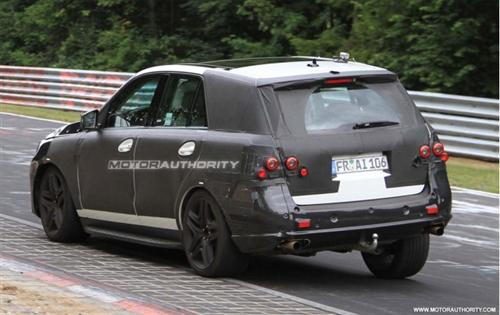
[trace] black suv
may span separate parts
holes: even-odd
[[[206,276],[225,276],[246,270],[249,254],[280,254],[311,255],[324,250],[343,252],[360,250],[369,269],[378,277],[403,278],[416,274],[425,264],[429,248],[429,234],[441,235],[451,216],[451,195],[445,164],[448,156],[432,129],[424,120],[394,73],[384,69],[350,61],[346,58],[289,57],[233,60],[153,67],[136,74],[99,110],[83,114],[81,121],[58,129],[41,142],[31,165],[33,212],[40,217],[49,240],[62,242],[81,241],[89,235],[98,235],[158,246],[183,248],[192,267],[198,274]]]

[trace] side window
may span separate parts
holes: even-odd
[[[180,76],[173,77],[168,86],[167,92],[164,101],[160,106],[157,117],[154,122],[154,126],[190,126],[201,127],[206,126],[206,117],[204,95],[202,80],[196,77]]]
[[[156,77],[143,80],[141,80],[129,89],[123,92],[124,94],[118,96],[116,103],[112,110],[109,112],[105,127],[119,127],[142,126],[146,126],[154,114],[153,101],[156,91],[160,81],[160,77]]]

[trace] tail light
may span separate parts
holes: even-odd
[[[256,175],[258,179],[263,180],[275,177],[272,172],[277,171],[280,167],[281,162],[278,158],[274,156],[270,156],[264,160],[263,167],[259,167],[256,171]],[[289,171],[294,171],[298,170],[298,174],[294,173],[300,177],[305,177],[309,175],[309,170],[305,166],[299,167],[299,160],[294,156],[290,156],[285,158],[284,164],[285,168]]]
[[[263,180],[267,178],[267,172],[262,166],[261,168],[257,170],[257,178],[261,180]]]
[[[449,157],[449,156],[447,152],[441,152],[443,153],[439,156],[442,161],[444,162],[448,161]]]
[[[439,156],[445,152],[443,143],[437,142],[435,143],[434,144],[432,150],[435,156]]]
[[[309,175],[309,172],[307,168],[305,167],[301,167],[299,173],[299,174],[301,177],[305,177]]]
[[[280,162],[279,161],[276,157],[272,156],[270,157],[268,157],[265,161],[265,166],[267,170],[272,172],[273,171],[277,170],[279,167]]]
[[[426,159],[430,157],[431,153],[431,150],[429,146],[427,145],[422,145],[419,150],[419,155],[422,159]]]
[[[294,156],[289,156],[291,157],[287,157],[285,161],[285,166],[287,170],[294,170],[298,168],[299,163],[298,159]]]

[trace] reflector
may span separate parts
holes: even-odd
[[[439,210],[437,205],[433,204],[434,205],[430,205],[426,207],[427,213],[429,215],[434,215],[438,214]]]
[[[298,228],[302,229],[309,228],[311,225],[311,220],[309,219],[298,218],[297,220],[296,218],[297,226]]]
[[[440,154],[440,159],[444,162],[448,161],[449,157],[448,153],[446,152],[442,152],[441,156]]]

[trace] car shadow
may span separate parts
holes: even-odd
[[[342,283],[342,291],[358,290],[361,286],[365,290],[378,290],[382,284],[386,291],[392,288],[396,291],[404,289],[415,289],[423,284],[412,279],[396,280],[387,280],[375,278],[366,268],[362,262],[359,253],[353,253],[343,254],[329,253],[319,255],[315,257],[301,257],[288,255],[264,256],[251,256],[248,271],[232,278],[239,280],[272,288],[287,287],[293,287],[299,289],[305,287],[328,290]],[[140,261],[181,268],[189,272],[194,273],[191,269],[183,251],[178,249],[167,249],[135,244],[122,241],[96,237],[92,237],[84,244],[91,248],[111,254],[134,259]]]

